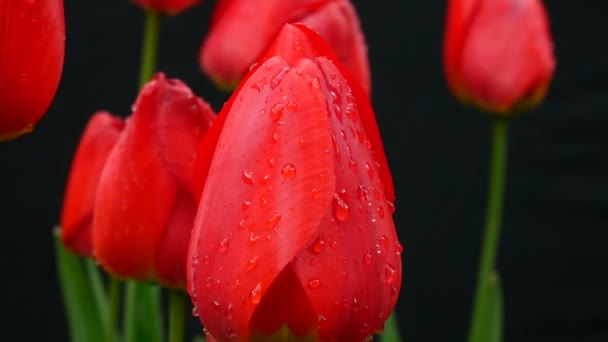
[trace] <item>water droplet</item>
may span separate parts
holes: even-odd
[[[373,178],[374,172],[372,168],[371,167],[367,161],[365,164],[365,166],[367,173],[368,177],[371,179]]]
[[[242,181],[246,184],[253,185],[253,171],[245,169],[241,177]]]
[[[343,122],[342,114],[340,106],[338,104],[334,103],[333,106],[334,112],[336,116],[340,122]],[[332,94],[336,94],[334,93],[332,92]]]
[[[252,89],[255,89],[259,92],[261,92],[262,87],[266,84],[268,83],[268,81],[267,77],[262,78],[262,79],[251,86]]]
[[[320,287],[320,280],[317,278],[311,278],[308,283],[308,287],[312,289],[316,289]]]
[[[366,187],[362,184],[361,183],[358,187],[357,195],[358,199],[362,202],[367,202],[368,200],[367,195],[368,197],[368,191]]]
[[[247,210],[250,206],[251,205],[251,201],[244,201],[242,204],[242,209],[243,211]]]
[[[345,115],[351,120],[354,122],[357,122],[358,120],[358,115],[353,111],[349,109],[346,109],[345,111]]]
[[[223,253],[226,252],[229,246],[229,243],[228,238],[225,238],[219,242],[218,247],[218,251]]]
[[[372,186],[372,193],[374,197],[376,200],[380,200],[381,196],[380,198],[380,194],[379,192],[375,186]]]
[[[199,315],[199,314],[198,310],[196,306],[193,306],[192,310],[192,314],[194,317],[198,317]]]
[[[380,206],[379,206],[377,210],[378,212],[378,216],[381,218],[379,219],[384,219],[385,215],[384,207]]]
[[[401,243],[397,242],[396,243],[396,251],[397,255],[401,255],[403,251],[403,245]]]
[[[287,180],[294,179],[296,170],[293,164],[287,163],[289,164],[285,164],[281,172],[283,178]]]
[[[285,106],[283,103],[277,103],[272,107],[270,112],[271,120],[275,122],[279,120],[283,113]]]
[[[347,220],[349,216],[349,207],[346,203],[338,194],[334,194],[334,204],[333,206],[334,210],[334,214],[337,219],[342,222]]]
[[[377,237],[384,250],[388,251],[390,247],[390,242],[388,238],[384,235],[378,235]]]
[[[260,196],[259,204],[260,208],[265,208],[268,203],[268,199],[265,195],[261,195],[263,196]]]
[[[251,303],[256,304],[260,302],[262,294],[261,291],[261,283],[257,283],[257,285],[250,291],[249,298],[251,302]]]
[[[301,138],[298,143],[300,147],[305,147],[307,145],[307,141],[303,138]]]
[[[325,182],[327,178],[327,177],[324,173],[320,173],[322,174],[319,174],[319,179],[321,182]]]
[[[366,265],[370,265],[372,262],[372,256],[371,251],[368,251],[364,256],[363,260]]]
[[[253,256],[248,262],[246,266],[246,271],[250,271],[256,267],[257,265],[258,260],[258,256]]]
[[[394,214],[395,210],[395,206],[393,202],[391,201],[387,201],[387,206],[389,209],[390,214]]]
[[[320,192],[319,189],[315,188],[312,188],[311,191],[311,196],[314,198],[316,198],[320,196]]]
[[[357,165],[356,163],[352,157],[349,157],[349,168],[355,172],[357,172],[358,168],[357,169]]]
[[[324,250],[326,242],[320,236],[313,242],[312,246],[312,250],[316,253],[320,253]]]
[[[320,83],[318,78],[314,78],[311,82],[311,84],[312,88],[319,89],[320,87]]]
[[[289,101],[287,104],[287,109],[290,111],[294,111],[296,110],[298,106],[296,105],[298,104],[293,101]]]
[[[318,259],[314,258],[312,258],[309,260],[309,264],[312,265],[316,265],[318,263]]]
[[[333,241],[330,243],[330,247],[334,249],[337,248],[337,242],[335,241]]]
[[[219,313],[221,309],[221,304],[216,300],[215,299],[212,303],[212,306],[215,312]]]
[[[274,133],[272,138],[272,142],[275,143],[277,143],[279,140],[279,135],[278,133]]]
[[[385,270],[386,282],[389,286],[390,285],[394,284],[397,280],[398,275],[396,270],[395,269],[392,265],[387,263],[386,266]]]
[[[203,261],[205,265],[208,265],[210,262],[210,258],[207,254],[204,258],[203,256]]]
[[[277,213],[275,213],[275,214],[269,217],[266,222],[266,227],[269,229],[271,229],[277,226],[277,225],[281,219],[281,215],[280,215]]]
[[[271,79],[270,83],[270,87],[273,89],[277,87],[281,82],[287,73],[290,69],[290,67],[288,66],[284,66],[280,72]]]
[[[207,277],[205,280],[205,286],[206,288],[210,288],[212,286],[213,282],[213,281],[212,277]]]
[[[296,51],[298,51],[302,49],[302,44],[301,40],[295,40],[293,43],[293,49]]]
[[[300,75],[299,76],[303,75],[303,70],[299,69],[295,69],[295,71],[296,75]]]
[[[320,314],[317,316],[317,320],[318,322],[322,322],[326,321],[326,317]]]
[[[365,139],[365,135],[364,131],[360,130],[357,130],[356,132],[356,136],[359,143],[362,144],[364,143]]]
[[[333,132],[331,134],[331,138],[334,146],[335,156],[337,161],[340,161],[340,152],[338,144],[335,136]]]
[[[268,174],[265,175],[265,176],[260,179],[259,178],[259,182],[262,186],[263,185],[267,184],[270,179],[270,175]]]
[[[253,232],[250,232],[249,240],[248,241],[248,245],[251,246],[261,237],[259,235]]]

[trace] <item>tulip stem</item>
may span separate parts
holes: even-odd
[[[475,342],[480,341],[481,332],[484,328],[483,323],[488,313],[489,308],[492,304],[488,303],[493,284],[492,279],[496,276],[495,271],[503,209],[505,182],[506,176],[508,134],[508,118],[495,116],[492,120],[491,145],[491,157],[485,226],[482,244],[477,283],[468,342]]]
[[[160,14],[154,11],[147,10],[145,16],[145,23],[143,36],[142,49],[140,68],[140,74],[139,85],[141,87],[152,78],[155,71],[158,51],[158,47],[160,28]]]
[[[110,275],[108,277],[108,304],[109,302],[108,311],[108,322],[107,327],[106,338],[108,338],[108,341],[116,341],[117,327],[117,321],[119,316],[120,302],[121,289],[122,281]]]
[[[183,342],[184,340],[185,312],[186,308],[186,297],[184,292],[176,290],[171,289],[169,292],[169,335],[168,342]]]

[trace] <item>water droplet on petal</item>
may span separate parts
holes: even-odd
[[[354,122],[357,122],[358,120],[358,115],[353,111],[349,109],[346,109],[345,112],[346,116],[351,120]]]
[[[277,143],[279,140],[279,135],[278,133],[274,133],[272,138],[272,142],[275,143]]]
[[[242,204],[242,209],[243,211],[247,210],[250,206],[251,205],[251,201],[244,201]]]
[[[195,305],[192,309],[192,314],[194,317],[198,317],[199,315],[199,314],[198,310],[196,306]]]
[[[370,251],[368,251],[364,256],[363,260],[366,265],[370,265],[372,262],[372,255]]]
[[[398,255],[402,254],[403,250],[403,245],[401,243],[397,242],[396,243],[396,249],[397,255]]]
[[[241,177],[242,181],[246,184],[253,185],[253,171],[245,169]]]
[[[287,180],[294,179],[296,170],[293,164],[288,164],[290,163],[286,164],[285,164],[281,172],[283,178]]]
[[[267,162],[269,167],[273,167],[276,166],[276,162],[274,158],[269,158]]]
[[[377,236],[378,240],[384,249],[384,250],[388,250],[390,247],[390,242],[388,238],[384,235],[381,235]]]
[[[213,306],[214,311],[216,311],[216,313],[219,313],[221,309],[221,303],[216,300],[215,299],[212,303],[212,308]]]
[[[379,206],[377,210],[378,212],[379,217],[383,220],[385,215],[384,208],[385,207]]]
[[[259,235],[253,232],[250,232],[249,240],[248,241],[248,245],[251,246],[261,237]]]
[[[397,272],[394,267],[390,264],[387,263],[386,266],[385,270],[386,282],[388,285],[392,285],[393,284],[397,281],[397,276],[398,278]]]
[[[228,238],[225,238],[219,242],[218,247],[218,251],[223,253],[226,252],[229,246],[229,243]]]
[[[275,213],[275,214],[269,217],[266,222],[266,226],[269,230],[270,229],[274,228],[278,224],[281,219],[281,215],[277,213]]]
[[[317,278],[311,278],[308,283],[308,287],[312,289],[316,289],[320,287],[320,280]]]
[[[367,161],[365,164],[365,166],[367,173],[368,177],[371,179],[373,178],[374,172],[372,168],[371,167]]]
[[[289,101],[287,104],[287,109],[290,111],[295,111],[297,108],[298,107],[296,102],[292,101]]]
[[[305,147],[307,145],[307,141],[303,138],[301,138],[298,143],[299,143],[300,148],[301,147]]]
[[[270,112],[271,120],[275,122],[279,120],[283,113],[285,106],[283,103],[277,103],[272,107]]]
[[[392,201],[388,201],[386,202],[388,207],[391,214],[394,214],[395,210],[395,206],[393,202]]]
[[[259,178],[259,183],[262,185],[266,185],[270,179],[270,175],[268,174],[265,175],[265,176],[260,179]]]
[[[336,217],[339,221],[345,221],[348,219],[349,215],[349,207],[346,203],[338,194],[334,194],[334,206],[333,204],[335,218]]]
[[[315,188],[312,188],[311,191],[311,195],[313,198],[317,198],[320,194],[320,193],[319,189]]]
[[[253,256],[248,262],[246,266],[246,271],[250,271],[256,267],[257,265],[258,260],[258,256]]]
[[[260,302],[262,294],[261,293],[261,283],[257,283],[257,285],[250,291],[249,298],[251,302],[251,303],[256,304]]]
[[[311,82],[311,84],[312,88],[319,89],[320,87],[320,83],[318,78],[314,78]]]
[[[334,249],[337,248],[337,242],[335,241],[333,241],[330,243],[330,247]]]
[[[312,250],[317,253],[321,253],[324,250],[326,242],[320,236],[313,242],[312,246]]]

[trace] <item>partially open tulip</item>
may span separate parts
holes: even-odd
[[[124,122],[122,118],[114,117],[109,113],[104,111],[99,111],[94,114],[89,121],[82,135],[77,149],[73,159],[65,193],[61,217],[61,238],[65,246],[72,251],[87,257],[92,257],[92,245],[91,236],[94,205],[97,193],[97,188],[102,170],[108,156],[124,127]]]
[[[219,84],[226,88],[233,89],[248,71],[252,64],[261,58],[285,23],[302,22],[318,33],[329,43],[344,66],[352,72],[355,78],[368,94],[371,90],[371,81],[366,43],[355,8],[349,0],[269,0],[265,1],[247,0],[220,0],[216,8],[210,30],[203,43],[199,58],[203,71]],[[296,49],[300,42],[294,42]]]
[[[472,102],[486,110],[503,114],[535,105],[543,99],[548,89],[555,67],[552,41],[546,12],[540,0],[449,0],[444,45],[444,65],[448,83],[453,93],[465,102]]]
[[[0,0],[0,141],[13,139],[33,130],[34,126],[47,111],[55,95],[61,77],[64,59],[65,31],[63,0]]]
[[[401,284],[401,250],[392,218],[394,191],[375,117],[367,95],[340,63],[327,44],[319,35],[301,24],[286,24],[265,57],[252,69],[226,104],[201,144],[197,164],[197,178],[205,180],[189,247],[188,290],[204,327],[219,341],[273,340],[360,341],[381,330],[396,302]]]
[[[188,87],[179,80],[168,79],[160,72],[141,91],[125,128],[108,158],[99,182],[93,225],[93,249],[95,257],[104,269],[118,277],[156,281],[168,287],[185,289],[186,254],[196,208],[196,203],[193,193],[193,180],[195,159],[200,141],[216,116],[209,105],[194,95]]]
[[[134,3],[144,9],[171,15],[176,15],[183,11],[200,3],[203,0],[130,0]]]

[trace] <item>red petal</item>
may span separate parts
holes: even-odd
[[[336,189],[330,210],[326,212],[318,230],[293,262],[293,267],[305,289],[317,316],[319,335],[321,339],[344,341],[359,341],[382,329],[384,322],[394,307],[398,296],[401,280],[400,250],[392,217],[392,209],[382,189],[384,185],[381,171],[375,158],[377,154],[370,148],[361,115],[359,104],[364,103],[364,98],[352,102],[348,80],[344,79],[333,63],[323,58],[316,58],[317,67],[326,76],[321,84],[330,109],[330,124],[333,143],[336,180]],[[369,105],[362,108],[368,110]]]
[[[11,139],[32,130],[34,126],[46,112],[55,95],[62,71],[64,59],[65,31],[63,0],[48,0],[46,1],[0,1],[0,52],[0,141]]]
[[[158,74],[142,90],[134,106],[134,112],[116,146],[109,157],[99,185],[99,196],[96,204],[93,230],[94,252],[100,264],[110,272],[120,276],[138,279],[154,279],[167,286],[180,287],[184,285],[186,253],[190,229],[194,216],[195,201],[192,195],[192,177],[194,173],[194,161],[197,147],[212,115],[205,104],[195,97],[181,81],[167,80],[163,74]]]
[[[183,11],[200,3],[202,0],[131,0],[136,4],[141,7],[145,9],[163,13],[168,14],[174,15],[178,14]]]
[[[235,335],[246,339],[250,319],[257,305],[275,279],[316,230],[321,218],[329,207],[335,184],[326,104],[314,78],[291,67],[278,56],[263,63],[232,96],[230,112],[221,114],[226,116],[213,158],[200,202],[189,250],[192,266],[188,268],[188,290],[204,325],[216,338],[223,340]],[[225,319],[228,308],[234,308],[231,319]]]
[[[109,113],[102,110],[93,114],[84,131],[73,159],[65,193],[61,217],[61,237],[67,248],[83,256],[92,256],[91,227],[93,216],[94,201],[96,197],[98,183],[103,167],[110,152],[124,127],[124,121],[118,117],[114,117]]]

